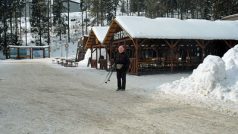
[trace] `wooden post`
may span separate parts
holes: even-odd
[[[33,51],[32,53],[33,49],[34,48],[30,48],[30,59],[33,59]]]
[[[225,40],[226,45],[230,48],[234,47],[234,45],[237,44],[233,41],[227,41]]]
[[[105,47],[106,57],[106,70],[108,70],[108,53],[107,46]]]
[[[92,55],[93,51],[92,44],[90,50],[91,48],[91,60],[89,61],[91,65],[91,69],[92,67],[92,57],[93,59]]]
[[[100,57],[101,55],[101,47],[100,45],[99,52]]]
[[[20,57],[20,48],[17,48],[17,59],[21,58]]]
[[[51,49],[52,48],[48,47],[48,58],[50,58],[50,55]]]
[[[172,39],[171,41],[165,40],[166,44],[168,45],[170,49],[175,55],[170,57],[172,59],[169,59],[170,61],[171,66],[170,64],[171,73],[174,69],[174,66],[178,66],[174,64],[177,64],[173,62],[177,62],[175,61],[179,59],[176,59],[177,52],[176,49],[177,45],[179,42],[179,40],[173,41]]]
[[[101,69],[102,65],[101,62],[101,58],[100,60],[101,56],[101,43],[100,45],[99,48],[100,46],[99,51],[99,64],[100,64],[99,68]]]
[[[27,54],[28,53],[28,50],[30,53],[30,49],[32,48],[28,48]],[[31,57],[29,54],[30,57],[27,56],[29,55],[26,56],[31,59]]]
[[[43,58],[45,58],[45,48],[41,49],[43,50]]]
[[[112,57],[115,58],[113,54],[112,56],[113,52],[112,54],[113,49],[112,51],[113,47],[112,49],[113,42],[111,41],[109,44],[109,49],[110,53],[109,57],[110,55],[109,60],[111,65],[110,66],[112,65]],[[113,62],[113,64],[114,64],[114,63]]]
[[[204,40],[198,41],[200,40],[196,40],[197,43],[200,48],[201,46],[202,52],[202,61],[205,57],[205,49],[210,42],[209,41],[205,42]]]
[[[96,69],[98,69],[98,49],[97,51],[98,48],[97,47],[95,48],[96,52]]]
[[[135,69],[136,73],[135,71],[136,75],[139,75],[139,63],[138,65],[139,59],[139,51],[140,47],[138,43],[138,42],[137,38],[134,42],[135,48],[135,59],[136,57],[135,65],[136,71]]]

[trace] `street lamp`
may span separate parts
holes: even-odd
[[[70,0],[68,0],[68,42],[70,42],[70,31],[69,20],[70,18],[69,17],[70,7],[70,3],[69,5]]]
[[[25,41],[27,47],[27,18],[26,20],[27,14],[27,0],[25,0],[25,32],[24,30],[25,36]]]
[[[82,13],[81,15],[82,21],[81,26],[82,24],[82,37],[84,34],[84,23],[83,23],[84,21],[83,17],[83,13],[87,8],[85,5],[85,4],[84,0],[81,0],[80,4],[80,8]]]

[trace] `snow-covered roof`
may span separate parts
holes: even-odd
[[[98,47],[102,47],[102,46],[104,39],[105,38],[109,28],[108,26],[103,27],[99,26],[95,27],[92,27],[90,32],[89,35],[89,36],[85,45],[86,48],[89,48],[93,46],[96,47],[96,45],[101,45]],[[96,37],[96,41],[95,39]]]
[[[92,30],[99,41],[101,44],[103,41],[106,36],[107,32],[109,28],[110,27],[106,26],[104,27],[92,27]]]
[[[119,16],[114,20],[133,38],[137,38],[160,39],[192,39],[215,40],[238,40],[238,21],[225,21],[221,20],[213,21],[206,20],[196,19],[181,20],[173,18],[160,18],[152,19],[144,17],[132,16]]]
[[[80,0],[70,0],[77,3],[80,3],[82,1]]]

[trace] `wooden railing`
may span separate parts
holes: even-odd
[[[149,73],[164,71],[170,71],[172,72],[178,70],[182,70],[192,68],[190,69],[197,67],[198,64],[201,63],[201,62],[198,57],[191,57],[189,60],[183,61],[181,59],[174,57],[159,57],[155,58],[141,60],[137,60],[139,61],[137,62],[136,58],[130,58],[130,60],[129,73],[135,75],[139,75],[142,73],[150,72]]]

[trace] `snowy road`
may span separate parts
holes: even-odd
[[[77,76],[42,63],[23,63],[13,63],[7,64],[0,65],[0,133],[3,134],[92,134],[107,134],[111,133],[120,134],[145,134],[156,133],[182,134],[189,133],[196,134],[211,133],[234,134],[238,132],[238,118],[225,115],[203,108],[194,107],[189,105],[178,104],[162,97],[158,100],[154,100],[144,95],[136,94],[130,91],[122,92],[117,92],[106,86],[100,86],[98,82],[89,71],[82,72]]]

